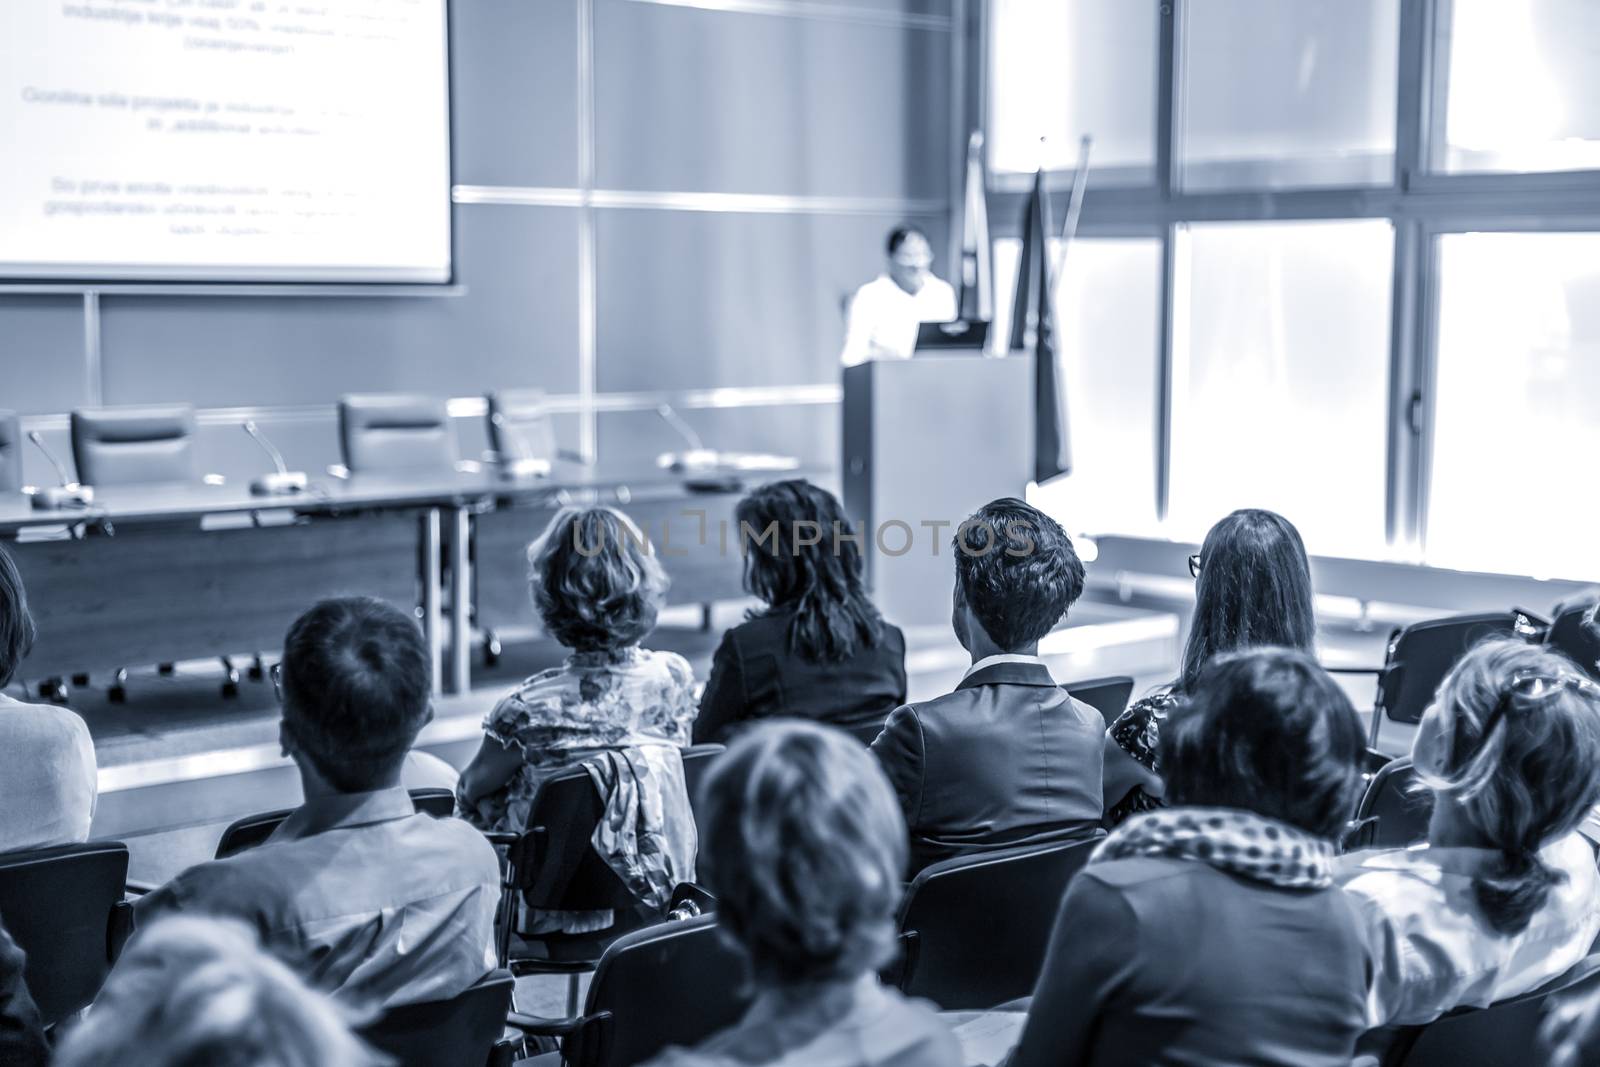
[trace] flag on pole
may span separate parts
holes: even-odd
[[[986,200],[986,185],[982,151],[983,137],[982,132],[974,131],[969,139],[963,217],[963,233],[960,278],[959,318],[970,321],[991,321],[993,316],[992,264]]]
[[[1059,385],[1052,260],[1047,239],[1053,229],[1049,217],[1049,202],[1044,187],[1044,171],[1042,167],[1036,173],[1033,186],[1025,204],[1022,227],[1023,242],[1019,265],[1008,348],[1032,352],[1034,356],[1034,481],[1040,484],[1070,471],[1071,464],[1066,425]]]

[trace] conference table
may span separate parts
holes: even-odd
[[[303,492],[287,496],[254,496],[246,484],[149,484],[98,488],[87,508],[40,509],[23,493],[0,498],[0,532],[23,577],[39,635],[23,667],[30,680],[280,648],[289,623],[315,600],[331,595],[362,594],[417,607],[432,661],[435,692],[470,690],[473,631],[512,630],[528,627],[534,617],[528,594],[526,548],[562,505],[599,503],[619,506],[643,528],[672,580],[669,604],[707,604],[744,595],[734,507],[744,488],[773,476],[764,474],[691,478],[636,460],[585,464],[557,461],[548,477],[508,479],[495,468],[357,475],[317,479]]]

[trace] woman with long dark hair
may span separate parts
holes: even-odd
[[[1158,757],[1160,728],[1171,708],[1191,689],[1208,661],[1217,654],[1265,646],[1312,650],[1316,633],[1308,558],[1300,534],[1288,520],[1271,511],[1244,508],[1227,516],[1210,529],[1197,556],[1190,558],[1190,568],[1197,581],[1195,607],[1178,677],[1167,687],[1133,704],[1107,729],[1103,780],[1106,826],[1114,826],[1132,814],[1160,807],[1164,789]]]
[[[744,622],[727,631],[716,652],[693,731],[696,742],[724,740],[739,723],[777,716],[807,718],[840,726],[870,741],[868,735],[905,699],[904,640],[901,630],[883,620],[864,589],[862,549],[857,532],[834,495],[804,480],[794,479],[763,485],[744,497],[737,509],[746,590],[764,602]]]

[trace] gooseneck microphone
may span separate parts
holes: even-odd
[[[68,475],[64,466],[44,443],[41,435],[36,431],[28,431],[27,437],[45,457],[53,468],[58,478],[58,486],[40,488],[31,496],[35,509],[52,510],[88,506],[94,497],[92,487],[80,485]]]
[[[273,472],[259,476],[250,483],[251,492],[256,495],[285,495],[304,491],[308,484],[308,477],[305,471],[290,471],[278,449],[262,434],[254,421],[247,419],[241,424],[242,430],[257,443],[273,462],[275,468]]]
[[[688,449],[680,453],[663,453],[657,458],[658,467],[674,471],[703,470],[717,467],[719,460],[718,452],[706,448],[696,431],[678,415],[670,404],[662,403],[656,407],[656,413],[688,444]]]

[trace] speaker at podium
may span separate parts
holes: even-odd
[[[864,550],[869,580],[878,607],[889,620],[903,627],[947,624],[954,577],[951,538],[960,522],[982,504],[1001,496],[1022,497],[1033,472],[1034,422],[1032,356],[983,357],[980,350],[942,349],[937,354],[863,363],[843,370],[843,484],[845,509],[865,530]]]

